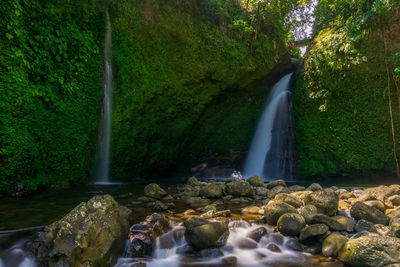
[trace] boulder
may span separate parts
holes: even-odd
[[[271,189],[277,186],[281,186],[286,187],[286,184],[284,180],[274,180],[276,181],[272,181],[266,184],[266,187],[269,189]]]
[[[320,236],[328,232],[329,228],[327,225],[323,224],[311,224],[313,225],[309,225],[302,229],[299,236],[299,240],[305,240],[313,237]]]
[[[219,198],[223,196],[223,192],[222,188],[219,184],[215,183],[212,183],[205,186],[203,186],[200,188],[199,195],[203,197],[210,198]]]
[[[400,239],[392,237],[382,236],[375,234],[370,233],[357,238],[352,238],[346,242],[342,248],[339,253],[339,259],[347,264],[354,266],[386,266],[390,264],[400,263]]]
[[[358,220],[362,219],[378,224],[388,225],[389,221],[389,218],[384,213],[373,207],[371,207],[361,202],[356,202],[352,207],[350,210],[350,213],[352,217]]]
[[[305,227],[306,223],[304,218],[300,215],[296,213],[287,213],[283,215],[278,219],[277,224],[279,230],[283,235],[290,236],[298,236],[301,230]]]
[[[378,200],[371,200],[363,202],[365,204],[371,207],[373,207],[381,211],[381,212],[385,212],[386,208],[385,205],[382,201]]]
[[[266,228],[264,227],[259,227],[249,232],[246,237],[247,237],[257,242],[259,242],[262,237],[268,234],[268,232]]]
[[[400,195],[394,195],[388,198],[389,200],[390,201],[391,201],[394,206],[400,206]]]
[[[370,228],[370,232],[373,233],[379,234],[379,235],[383,236],[387,236],[390,232],[390,228],[391,227],[380,224],[376,224],[374,225]]]
[[[396,194],[398,194],[398,190],[397,188],[393,186],[388,187],[390,186],[381,185],[381,186],[365,189],[359,196],[356,200],[357,201],[378,200],[385,202],[386,198],[387,198]]]
[[[247,181],[251,186],[258,187],[263,187],[264,185],[264,180],[258,175],[254,175],[250,176],[247,180]]]
[[[184,225],[187,226],[184,234],[185,238],[189,245],[190,245],[196,249],[200,249],[223,246],[226,242],[229,233],[227,225],[225,223],[219,222],[204,223],[199,221],[194,222],[190,223]]]
[[[85,203],[80,204],[60,220],[46,227],[44,232],[40,232],[35,240],[27,244],[27,248],[36,258],[40,266],[108,266],[113,265],[124,249],[129,227],[129,219],[131,212],[128,208],[119,205],[111,195],[103,195],[101,196],[95,196]]]
[[[322,213],[326,215],[331,216],[335,215],[338,209],[338,204],[339,200],[337,194],[331,189],[326,189],[322,190],[316,191],[310,194],[304,199],[304,203],[307,205],[314,205],[317,209],[318,213]]]
[[[306,205],[301,209],[300,214],[304,217],[307,224],[310,224],[312,220],[313,217],[318,213],[317,208],[313,205]]]
[[[263,187],[256,187],[255,190],[256,195],[261,196],[262,196],[266,197],[267,195],[269,190],[267,188]]]
[[[157,184],[153,183],[145,186],[144,190],[144,194],[145,196],[157,199],[161,199],[168,194],[168,193]]]
[[[294,185],[289,187],[288,186],[288,190],[291,192],[304,191],[306,188],[304,186]]]
[[[199,180],[195,177],[190,177],[189,179],[188,177],[187,184],[193,187],[200,186],[200,181],[197,181]]]
[[[323,241],[322,248],[322,254],[326,257],[331,257],[335,258],[337,257],[339,252],[345,244],[347,242],[348,238],[336,232],[335,232],[331,234]]]
[[[243,208],[241,212],[245,214],[258,214],[260,210],[260,208],[256,206],[250,206]]]
[[[338,231],[344,231],[351,232],[353,231],[355,222],[353,218],[349,218],[344,216],[339,216],[341,215],[330,217],[329,216],[322,214],[317,214],[313,217],[312,222],[315,223],[322,223],[327,225],[331,230]]]
[[[283,214],[290,213],[297,213],[297,210],[292,206],[286,203],[277,202],[274,202],[270,203],[264,207],[264,214],[266,222],[271,225],[276,225],[276,224],[278,220]]]
[[[288,191],[287,187],[282,186],[278,185],[279,186],[276,186],[269,190],[267,194],[267,197],[271,199],[275,197],[277,194],[282,193],[289,193],[289,189]]]
[[[191,197],[187,199],[186,202],[191,208],[196,209],[202,207],[203,207],[209,204],[211,202],[207,199],[206,199],[199,197]]]
[[[368,233],[374,224],[370,222],[363,219],[359,219],[361,220],[358,220],[354,228],[355,231],[358,232],[368,231]]]
[[[400,216],[396,216],[396,217],[391,218],[389,226],[390,226],[390,229],[396,237],[400,238]]]
[[[322,186],[320,184],[316,183],[313,183],[306,189],[312,191],[316,191],[323,190]]]
[[[275,196],[274,201],[277,202],[283,202],[288,204],[296,208],[297,208],[301,207],[303,203],[302,202],[300,199],[295,196],[285,193],[280,193],[276,195]]]
[[[252,192],[252,188],[250,184],[247,181],[243,180],[237,179],[233,181],[232,182],[226,183],[225,187],[227,195],[232,195],[236,197],[245,196],[250,196]]]

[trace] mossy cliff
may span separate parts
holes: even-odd
[[[251,96],[251,83],[267,74],[281,61],[289,59],[285,42],[288,35],[282,28],[282,21],[272,18],[259,29],[252,28],[250,21],[251,14],[235,0],[223,1],[121,1],[114,2],[110,11],[113,22],[113,57],[116,68],[116,77],[114,95],[112,168],[114,177],[118,179],[158,175],[175,164],[182,151],[190,149],[193,154],[201,153],[209,146],[214,151],[229,151],[229,149],[246,149],[254,126],[247,127],[249,118],[257,116],[259,109],[247,104],[245,96],[237,103],[234,96],[247,90]],[[245,110],[239,114],[235,112],[241,100],[245,105]],[[265,87],[261,99],[249,99],[262,104],[267,91]],[[229,123],[220,125],[221,113]],[[232,100],[232,105],[227,105],[226,99]],[[217,131],[210,135],[209,131]],[[227,142],[218,143],[222,139]]]
[[[316,11],[316,36],[304,59],[304,64],[297,76],[297,81],[294,91],[294,105],[296,124],[296,144],[298,152],[298,175],[302,177],[352,174],[359,175],[385,174],[392,175],[396,173],[396,162],[394,158],[394,144],[397,158],[399,153],[400,130],[399,89],[400,84],[398,73],[400,42],[400,24],[399,7],[397,1],[360,1],[356,2],[342,1],[320,1]],[[392,121],[394,130],[392,133]]]

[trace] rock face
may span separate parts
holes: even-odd
[[[247,182],[252,186],[258,187],[262,187],[264,186],[264,182],[262,178],[260,176],[256,175],[253,175],[247,179]]]
[[[392,237],[383,237],[379,235],[375,234],[368,234],[357,238],[353,238],[346,242],[346,243],[340,251],[339,254],[339,259],[352,266],[385,266],[391,264],[400,263],[400,239]]]
[[[35,255],[41,265],[48,266],[109,266],[113,264],[117,258],[123,251],[127,237],[129,226],[129,217],[131,212],[128,208],[121,206],[109,195],[92,197],[87,203],[81,203],[63,218],[56,222],[45,228],[44,232],[39,233],[38,238],[26,246]]]
[[[266,222],[271,225],[276,225],[276,224],[278,220],[283,214],[290,213],[297,213],[297,210],[292,206],[286,203],[276,202],[274,202],[267,205],[264,210],[264,214]]]
[[[331,216],[335,215],[338,209],[338,205],[339,199],[337,195],[333,190],[329,189],[326,189],[322,190],[316,191],[310,194],[304,199],[304,203],[307,205],[314,205],[317,209],[318,213],[322,213],[326,215]]]
[[[225,188],[228,195],[239,196],[247,196],[251,194],[252,189],[249,183],[243,180],[235,179],[235,180],[228,183],[227,183]]]
[[[209,198],[219,198],[223,196],[223,193],[222,188],[219,184],[215,183],[212,183],[205,186],[202,186],[199,193],[200,195],[201,196]]]
[[[167,192],[158,185],[154,183],[150,184],[148,184],[144,189],[144,195],[150,197],[158,199],[162,199],[163,197],[167,195]]]
[[[226,224],[221,222],[212,222],[210,223],[204,220],[190,218],[185,224],[186,229],[184,234],[185,238],[189,244],[193,247],[197,249],[202,249],[206,248],[223,246],[226,242],[229,233],[228,228]]]
[[[389,218],[384,213],[373,207],[371,207],[361,202],[356,202],[352,207],[350,210],[350,213],[352,217],[358,220],[362,219],[378,224],[388,225],[389,221]]]
[[[280,217],[277,223],[278,228],[280,232],[284,235],[293,236],[298,236],[301,230],[305,227],[306,223],[304,218],[300,215],[296,213],[286,213]]]

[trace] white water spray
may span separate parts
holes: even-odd
[[[244,170],[244,174],[247,178],[255,173],[267,179],[279,179],[292,178],[292,160],[289,154],[293,153],[292,142],[291,138],[293,134],[292,124],[291,93],[289,88],[292,73],[283,77],[273,88],[269,96],[264,110],[260,119],[247,156]]]
[[[96,182],[107,182],[109,179],[110,173],[109,169],[110,165],[110,154],[111,132],[111,124],[112,102],[112,60],[111,37],[111,26],[110,19],[108,11],[106,12],[107,22],[106,31],[104,45],[104,67],[103,82],[104,86],[103,101],[101,113],[101,119],[98,136],[98,149],[96,159],[96,163],[95,167],[94,178]]]

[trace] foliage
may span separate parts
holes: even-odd
[[[51,0],[46,1],[11,0],[3,2],[0,8],[0,35],[0,108],[0,190],[14,191],[16,183],[22,183],[34,190],[37,186],[57,183],[62,181],[77,182],[86,180],[93,153],[94,137],[97,127],[97,112],[101,95],[101,47],[103,20],[102,10],[99,3],[84,0],[74,1]]]

